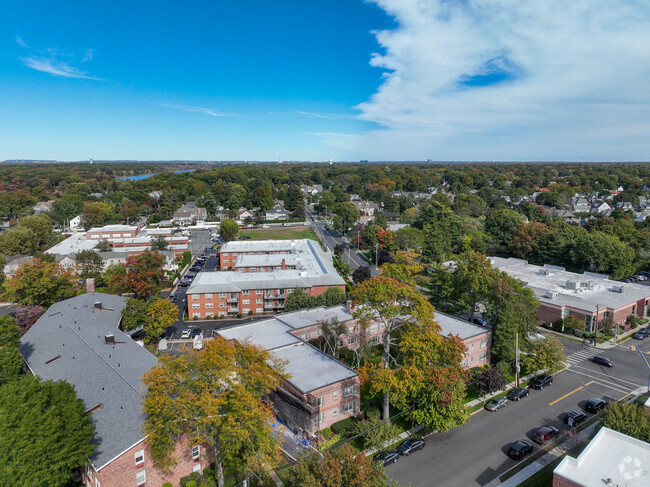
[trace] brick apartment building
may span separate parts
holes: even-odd
[[[74,386],[79,398],[83,400],[95,426],[95,434],[92,441],[96,448],[89,460],[90,465],[82,469],[82,481],[88,487],[127,487],[160,486],[167,481],[179,486],[181,477],[189,475],[193,471],[201,472],[210,464],[211,452],[203,445],[192,445],[187,439],[177,442],[174,458],[179,464],[168,474],[164,474],[153,462],[146,437],[141,429],[146,418],[142,410],[145,392],[141,376],[157,363],[157,358],[118,329],[126,298],[98,293],[88,293],[54,304],[46,312],[21,339],[21,352],[28,370],[43,380],[65,380]]]
[[[548,265],[540,266],[528,264],[525,260],[510,258],[490,257],[493,267],[505,272],[512,277],[523,281],[533,292],[539,301],[538,316],[541,322],[551,323],[568,316],[572,316],[585,323],[587,331],[593,331],[594,326],[608,319],[627,330],[626,318],[631,315],[641,317],[648,315],[648,304],[650,300],[650,286],[612,281],[605,275],[588,272],[581,274],[568,272],[562,267]]]
[[[318,243],[312,240],[280,241],[275,240],[230,242],[223,245],[220,255],[220,266],[222,271],[199,273],[187,291],[188,316],[199,319],[219,316],[273,313],[281,312],[284,308],[287,296],[298,288],[312,295],[320,295],[331,287],[345,288],[345,283],[333,267],[331,253],[323,251]]]

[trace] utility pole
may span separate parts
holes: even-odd
[[[378,266],[378,243],[376,243],[375,248],[375,261],[374,263],[377,268]]]
[[[516,334],[516,362],[515,366],[516,378],[516,387],[518,388],[520,384],[520,353],[518,345],[518,334]]]
[[[632,351],[638,351],[641,356],[647,368],[648,368],[649,374],[647,385],[647,393],[650,394],[650,365],[646,359],[644,353],[639,349],[635,346],[631,346],[630,349]]]
[[[594,343],[594,348],[598,347],[597,346],[597,340],[598,328],[599,308],[599,304],[597,304],[597,310],[595,320],[595,324]]]

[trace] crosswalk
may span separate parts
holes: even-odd
[[[587,347],[585,348],[573,353],[567,357],[566,361],[568,366],[575,365],[586,360],[590,360],[593,356],[601,354],[601,350],[591,347]]]

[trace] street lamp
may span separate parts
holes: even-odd
[[[516,378],[515,384],[516,382],[516,387],[518,388],[520,384],[520,356],[521,354],[525,355],[529,355],[536,356],[536,354],[535,353],[525,352],[521,352],[518,345],[518,334],[516,334],[516,362],[515,366]]]
[[[638,351],[641,356],[647,367],[649,372],[649,376],[647,384],[647,393],[650,394],[650,365],[646,359],[644,353],[639,349],[635,346],[631,346],[630,349],[632,351]]]

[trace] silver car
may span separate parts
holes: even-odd
[[[507,405],[507,401],[506,397],[499,397],[491,400],[485,405],[485,409],[489,411],[497,411],[499,408],[504,407]]]

